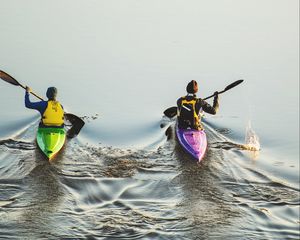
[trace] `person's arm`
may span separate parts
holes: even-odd
[[[38,111],[39,107],[39,102],[31,102],[29,96],[29,92],[26,91],[25,96],[25,107],[32,109],[37,109]]]
[[[47,106],[46,107],[47,102],[43,101],[35,102],[31,102],[29,96],[31,89],[28,87],[26,87],[25,98],[25,107],[31,109],[35,109],[37,110],[42,114],[44,110],[45,110]]]
[[[182,99],[183,98],[179,98],[177,101],[177,117],[179,115],[179,111],[181,107]]]
[[[181,105],[181,103],[182,99],[180,97],[177,101],[177,107],[180,107]]]
[[[201,99],[201,106],[204,112],[205,111],[207,113],[214,115],[216,114],[219,108],[219,99],[218,92],[215,92],[215,98],[214,96],[213,106],[212,106],[205,101]]]

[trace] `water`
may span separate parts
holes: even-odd
[[[84,117],[86,124],[77,138],[68,141],[65,147],[53,163],[46,162],[34,142],[39,118],[36,112],[24,108],[22,88],[0,81],[0,238],[7,239],[253,239],[299,239],[299,213],[299,20],[299,1],[267,0],[181,1],[177,0],[153,1],[54,1],[21,0],[1,1],[0,27],[0,68],[13,76],[24,85],[29,85],[37,94],[44,95],[48,86],[56,86],[59,91],[59,98],[68,112]],[[174,138],[174,121],[162,117],[162,111],[175,104],[178,97],[185,94],[185,86],[192,78],[199,81],[199,96],[205,97],[239,79],[245,79],[244,83],[220,96],[220,110],[217,116],[205,115],[205,125],[209,141],[209,148],[203,163],[197,164],[183,151]]]

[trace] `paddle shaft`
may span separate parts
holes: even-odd
[[[213,94],[203,99],[204,100],[205,100],[209,99],[215,96],[215,94]],[[220,92],[217,93],[220,94],[221,94],[227,91],[228,90],[224,90]]]
[[[242,80],[238,80],[230,84],[222,91],[218,92],[218,94],[221,94],[235,87],[244,81],[245,80],[240,79]],[[211,95],[210,96],[203,99],[204,100],[206,100],[210,98],[215,96],[215,93]]]
[[[22,87],[22,88],[26,90],[26,86],[23,85],[19,82],[13,77],[8,74],[5,72],[1,70],[0,71],[0,78],[5,81],[13,85]],[[39,96],[33,92],[29,92],[33,95],[39,99],[43,101],[43,98]]]
[[[177,115],[177,107],[173,106],[175,107],[171,107],[165,110],[164,113],[167,117],[171,118]],[[240,79],[242,80],[238,80],[230,84],[223,90],[219,92],[217,93],[220,94],[221,94],[235,87],[244,81],[244,80]],[[216,95],[215,93],[203,99],[204,100],[206,100],[215,96]]]
[[[69,137],[73,137],[76,136],[84,125],[85,123],[82,119],[75,115],[70,113],[66,113],[65,111],[65,117],[72,123],[73,127],[68,131],[68,135]],[[22,88],[26,90],[28,88],[17,81],[17,80],[5,72],[1,70],[0,71],[0,78],[5,81],[13,85],[22,87]],[[44,99],[38,95],[33,92],[29,92],[33,95],[39,99],[43,101],[44,101]]]
[[[44,101],[44,99],[38,95],[33,92],[30,92],[30,94],[34,95],[34,96],[43,101]],[[26,90],[26,87],[23,85],[19,83],[19,86]]]

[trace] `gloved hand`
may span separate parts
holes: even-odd
[[[219,108],[219,94],[217,90],[214,94],[214,97],[213,106],[216,111],[217,112]]]
[[[219,97],[219,94],[217,90],[215,93],[214,91],[214,102],[218,101]]]

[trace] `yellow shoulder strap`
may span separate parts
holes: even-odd
[[[199,116],[197,115],[195,106],[196,104],[196,100],[194,99],[190,100],[186,100],[185,97],[182,101],[181,105],[186,104],[192,104],[193,108],[194,112],[193,110],[194,117],[198,119]]]

